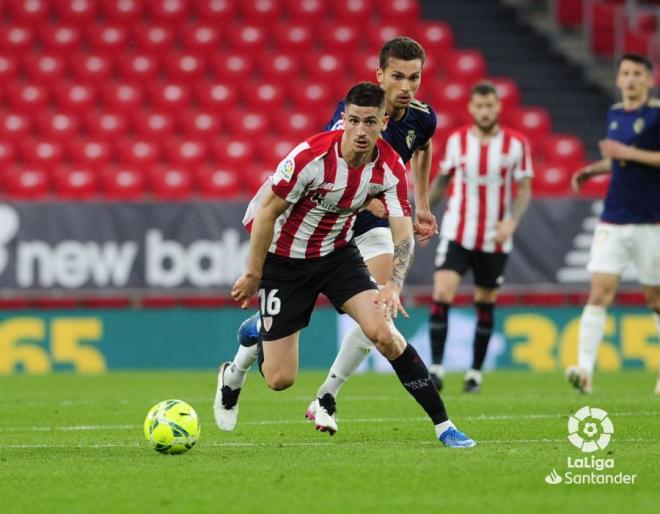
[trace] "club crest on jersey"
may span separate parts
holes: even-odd
[[[643,118],[637,118],[633,124],[633,129],[636,134],[640,134],[643,130],[645,126],[645,122]]]
[[[611,130],[616,130],[618,128],[618,124],[616,120],[614,120],[610,123],[609,128]]]
[[[411,149],[416,137],[416,133],[415,130],[408,130],[408,132],[406,138],[406,143],[408,148]]]
[[[295,170],[295,161],[292,159],[287,159],[282,161],[278,167],[277,172],[288,182],[292,177]]]

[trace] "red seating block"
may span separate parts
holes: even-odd
[[[71,66],[77,78],[83,81],[87,81],[93,83],[104,81],[109,77],[113,70],[113,64],[111,59],[106,55],[98,53],[81,52],[71,55]]]
[[[95,18],[98,5],[105,2],[96,2],[92,0],[57,0],[55,3],[55,8],[60,19],[70,23],[82,24],[90,22]]]
[[[95,102],[96,96],[96,91],[91,85],[81,82],[68,82],[56,84],[54,89],[58,104],[65,109],[69,109],[75,112],[81,112],[89,108]]]
[[[66,70],[66,63],[64,59],[61,55],[54,53],[35,53],[26,56],[25,61],[26,69],[27,73],[31,79],[48,84],[53,84],[62,78]],[[0,57],[0,79],[4,79],[2,69],[2,57]]]
[[[125,165],[136,167],[143,169],[154,164],[158,160],[160,151],[157,143],[151,140],[138,137],[127,137],[119,141],[117,145],[119,160]]]
[[[56,53],[62,53],[77,49],[81,46],[82,38],[81,29],[69,23],[63,22],[64,23],[46,25],[42,28],[41,39],[46,50]]]
[[[104,0],[102,3],[102,9],[107,19],[114,23],[122,23],[128,26],[133,25],[141,18],[143,10],[143,4],[142,0]]]
[[[537,147],[546,136],[548,136],[551,130],[551,120],[549,114],[545,109],[538,107],[521,107],[514,112],[510,117],[510,122],[513,127],[527,136],[531,143],[533,148]]]
[[[3,139],[7,139],[13,141],[19,140],[27,136],[31,130],[31,118],[24,114],[15,112],[0,112],[0,137]]]
[[[23,112],[36,114],[40,111],[48,104],[49,89],[42,85],[34,83],[11,83],[7,85],[7,92],[10,103],[15,109]]]
[[[466,112],[469,99],[470,87],[463,82],[449,81],[443,81],[438,86],[431,89],[427,88],[427,93],[433,93],[432,105],[442,106],[443,110],[456,116],[463,116]]]
[[[208,165],[197,167],[195,174],[195,179],[202,195],[206,197],[215,198],[232,198],[238,196],[241,191],[241,184],[237,175],[232,169],[221,165],[214,166]]]
[[[221,42],[221,31],[214,25],[206,23],[186,25],[181,32],[181,40],[185,49],[191,52],[195,52],[201,54],[211,54],[217,51]]]
[[[173,29],[163,24],[149,23],[150,24],[138,25],[134,31],[134,38],[138,47],[144,51],[158,55],[169,50],[173,45],[175,34]]]
[[[211,59],[211,67],[216,77],[220,80],[226,80],[236,82],[242,81],[252,76],[254,69],[254,57],[247,53],[239,51],[215,54]]]
[[[234,109],[228,113],[226,120],[226,126],[233,135],[242,137],[255,138],[260,137],[266,134],[270,128],[271,122],[268,114],[260,109]]]
[[[11,79],[15,78],[18,72],[19,65],[19,61],[17,57],[9,51],[3,51],[0,55],[0,79],[4,82]]]
[[[564,27],[580,27],[583,22],[583,3],[572,0],[556,0],[555,5],[555,19],[558,24]]]
[[[316,115],[303,111],[294,111],[286,110],[274,118],[273,122],[278,132],[281,136],[295,140],[300,141],[312,135],[323,131],[323,125],[318,120]]]
[[[26,139],[21,142],[21,153],[24,161],[31,165],[38,166],[43,169],[47,170],[60,163],[64,153],[61,145],[56,140],[34,139]]]
[[[288,53],[279,52],[275,53],[265,53],[257,58],[258,68],[263,78],[267,81],[283,81],[280,83],[285,83],[289,81],[292,76],[296,75],[300,67],[300,59],[294,55]],[[296,87],[300,87],[300,83],[296,83]]]
[[[534,176],[532,180],[532,184],[535,195],[547,195],[552,196],[569,194],[570,190],[571,173],[575,171],[564,165],[549,163],[542,163],[534,166]]]
[[[386,23],[392,22],[409,24],[413,24],[419,19],[419,5],[417,0],[393,0],[389,2],[379,2],[380,15],[383,22]]]
[[[194,9],[199,19],[203,20],[207,20],[215,24],[220,24],[231,21],[234,17],[235,13],[235,0],[193,0]]]
[[[342,23],[355,23],[356,20],[366,20],[373,17],[374,3],[372,0],[334,0],[331,4],[331,13],[333,18],[333,22]]]
[[[86,114],[85,127],[93,137],[107,138],[112,141],[126,132],[127,123],[125,117],[121,114],[117,112],[107,111],[99,111],[93,110]]]
[[[264,50],[268,43],[268,33],[266,28],[260,25],[248,24],[235,24],[227,28],[227,40],[231,48],[235,50],[246,51],[252,55],[256,55]]]
[[[285,8],[289,18],[294,25],[299,23],[308,24],[312,27],[316,26],[329,15],[328,4],[323,0],[284,0]]]
[[[216,137],[219,133],[221,125],[219,116],[210,110],[195,110],[182,113],[180,120],[181,126],[185,134],[208,141],[212,138]]]
[[[88,166],[93,166],[93,169],[99,169],[107,165],[111,161],[113,154],[111,145],[106,139],[92,138],[76,138],[69,143],[69,152],[74,162]]]
[[[178,23],[186,19],[189,9],[186,0],[147,0],[147,8],[152,18],[160,22],[173,23]]]
[[[119,53],[125,50],[130,36],[129,29],[118,24],[107,24],[103,25],[92,25],[87,32],[87,37],[91,47],[96,50],[108,53]]]
[[[625,29],[623,47],[624,53],[638,53],[636,54],[646,55],[650,53],[649,48],[650,41],[655,35],[655,31],[647,31],[636,29]]]
[[[176,166],[188,166],[202,164],[207,158],[207,146],[205,142],[201,140],[185,137],[187,138],[177,138],[169,140],[166,146],[167,155],[171,162]]]
[[[234,106],[238,97],[236,88],[232,82],[214,81],[212,82],[202,82],[197,85],[196,92],[196,97],[198,101],[203,107],[217,112],[221,112]]]
[[[323,110],[329,111],[334,104],[336,99],[332,94],[332,90],[326,83],[318,81],[306,81],[303,85],[296,84],[294,89],[289,94],[295,107],[301,110],[313,112],[323,112]],[[330,116],[330,111],[327,116]]]
[[[130,82],[113,82],[102,87],[102,94],[105,105],[111,110],[123,112],[131,112],[142,106],[143,92],[141,88],[136,83]]]
[[[249,108],[258,110],[260,109],[269,112],[280,109],[284,99],[284,90],[282,86],[276,82],[257,82],[255,83],[246,83],[244,87],[244,93],[242,96],[246,104]]]
[[[589,29],[590,36],[589,40],[591,49],[596,55],[603,56],[612,56],[614,49],[615,21],[619,6],[613,3],[605,2],[594,2],[589,5],[592,23]]]
[[[155,107],[165,109],[171,111],[178,111],[188,105],[190,94],[190,89],[183,83],[169,82],[161,82],[152,84],[150,88],[150,98]]]
[[[13,162],[15,157],[15,148],[14,144],[9,141],[5,140],[0,140],[0,166],[5,166],[8,164]]]
[[[304,62],[307,73],[311,80],[324,81],[330,82],[342,79],[352,74],[350,72],[345,65],[342,55],[336,53],[324,52],[318,53],[314,52],[309,54],[305,57]]]
[[[348,23],[337,23],[331,21],[324,24],[319,29],[322,48],[327,52],[348,53],[353,52],[362,45],[363,34],[359,26]]]
[[[85,200],[95,197],[98,193],[98,174],[90,167],[83,165],[76,165],[72,166],[60,166],[55,169],[53,173],[53,184],[57,196],[63,199],[78,200]]]
[[[43,22],[48,18],[50,9],[49,2],[45,0],[8,0],[7,4],[13,20],[13,22],[33,24],[38,24]]]
[[[206,63],[204,58],[200,55],[188,52],[173,52],[163,57],[168,77],[176,81],[194,81],[198,79],[205,73]]]
[[[272,35],[275,45],[280,52],[286,52],[299,57],[303,56],[313,49],[316,43],[316,39],[313,30],[314,25],[308,24],[304,22],[294,22],[281,24],[274,30]]]
[[[146,82],[150,81],[156,77],[160,71],[158,58],[150,54],[141,52],[131,53],[122,55],[118,61],[119,68],[124,78],[131,81]]]
[[[139,169],[129,166],[110,166],[102,171],[100,179],[102,190],[105,196],[110,199],[121,200],[138,200],[144,197],[145,189],[145,179],[143,174]]]
[[[192,190],[192,178],[191,173],[188,168],[175,166],[162,166],[154,166],[148,173],[150,188],[156,199],[165,200],[181,200],[188,199]]]
[[[446,22],[433,20],[435,21],[421,21],[416,23],[414,31],[414,39],[418,41],[422,46],[427,54],[431,54],[436,55],[440,60],[444,59],[445,53],[452,50],[454,43],[454,36],[450,25]]]
[[[35,32],[33,28],[25,24],[12,23],[0,25],[0,49],[8,52],[14,55],[19,55],[29,50],[33,47],[35,39]]]
[[[64,111],[50,111],[38,115],[37,120],[40,131],[45,137],[65,141],[70,139],[73,135],[77,133],[79,125],[79,119],[74,115]]]
[[[379,57],[378,53],[374,52],[356,52],[350,56],[350,65],[355,74],[356,80],[374,81],[376,76],[377,71],[380,66]]]
[[[280,0],[255,0],[248,2],[241,2],[237,4],[245,23],[252,24],[252,23],[265,25],[272,24],[279,17],[281,10]]]
[[[171,136],[175,130],[175,120],[173,115],[166,111],[151,111],[137,110],[132,115],[133,125],[137,134],[142,137],[154,140],[165,138]]]
[[[581,139],[575,136],[567,134],[554,134],[547,137],[542,142],[541,151],[545,160],[557,164],[562,163],[573,166],[577,165],[585,160],[585,151]]]
[[[477,50],[453,50],[446,58],[445,65],[447,76],[453,80],[464,82],[471,87],[476,82],[483,79],[486,75],[486,61],[482,54]]]
[[[4,185],[7,192],[13,198],[24,200],[39,200],[46,196],[49,192],[49,180],[48,173],[42,168],[38,166],[16,166],[5,170],[4,177]]]
[[[520,106],[520,91],[517,85],[513,80],[506,77],[497,77],[489,79],[495,86],[502,105],[503,110],[506,115]]]
[[[241,137],[231,138],[223,137],[215,140],[211,143],[211,151],[219,164],[224,167],[229,167],[233,169],[241,169],[254,160],[254,145],[249,138],[239,138]]]

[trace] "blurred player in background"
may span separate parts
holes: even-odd
[[[523,135],[500,125],[499,120],[501,105],[495,86],[488,82],[480,82],[472,88],[468,107],[473,123],[452,133],[448,139],[441,171],[431,189],[430,200],[432,206],[441,199],[453,178],[454,182],[447,209],[442,219],[441,236],[435,263],[433,302],[430,318],[430,334],[433,363],[430,370],[438,389],[442,388],[444,369],[442,365],[448,329],[448,314],[463,275],[470,269],[474,277],[474,298],[477,314],[477,322],[474,336],[472,365],[465,377],[464,392],[479,392],[482,380],[482,370],[493,328],[497,289],[502,283],[508,255],[512,248],[512,237],[529,204],[532,195],[531,188],[532,167],[528,141]],[[515,180],[517,192],[514,199],[513,186]]]
[[[319,293],[326,295],[340,313],[347,313],[354,319],[384,357],[388,359],[404,387],[424,409],[434,423],[437,438],[447,447],[470,447],[476,444],[453,426],[422,360],[396,329],[391,320],[399,312],[405,313],[398,297],[413,260],[414,240],[405,169],[400,157],[379,135],[387,123],[385,108],[385,92],[377,84],[359,83],[348,92],[344,108],[344,129],[326,132],[311,137],[295,147],[280,164],[272,178],[261,190],[251,204],[260,203],[254,218],[246,220],[251,227],[250,248],[246,272],[235,282],[232,295],[245,309],[254,293],[259,293],[261,321],[260,368],[269,387],[276,390],[286,389],[294,383],[298,366],[298,344],[300,330],[307,326]],[[353,240],[352,228],[356,213],[372,196],[382,201],[388,214],[394,247],[393,264],[380,292]],[[220,409],[216,414],[220,427],[226,430],[235,428],[238,410],[237,402],[243,377],[237,373],[235,364],[227,362],[220,367]],[[322,401],[318,411],[331,416]],[[336,430],[331,427],[322,427],[332,434]]]
[[[567,380],[584,394],[592,392],[592,379],[598,348],[603,337],[606,320],[606,310],[611,304],[617,292],[621,274],[631,261],[635,264],[647,303],[653,312],[660,338],[660,101],[649,97],[652,81],[652,65],[646,57],[634,54],[626,54],[619,59],[616,83],[624,102],[613,105],[608,113],[607,138],[599,143],[602,159],[577,171],[571,179],[576,192],[586,180],[593,176],[611,172],[612,176],[600,221],[595,230],[588,269],[592,273],[590,294],[580,320],[578,359],[577,366],[570,366],[566,372]],[[660,378],[656,388],[660,394]]]

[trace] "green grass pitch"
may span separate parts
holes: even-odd
[[[449,375],[443,395],[454,423],[479,442],[476,448],[463,450],[445,449],[434,439],[433,427],[393,375],[368,374],[352,378],[341,392],[338,405],[339,432],[333,437],[316,432],[302,415],[324,374],[317,372],[302,372],[296,385],[285,393],[268,391],[260,376],[252,372],[242,395],[238,427],[234,433],[222,433],[214,424],[211,407],[215,386],[214,372],[141,372],[86,376],[65,374],[42,376],[0,376],[0,495],[3,514],[20,513],[288,513],[326,512],[331,513],[573,513],[657,512],[660,501],[660,397],[651,395],[656,376],[650,372],[640,370],[597,374],[593,396],[584,397],[571,390],[559,374],[501,371],[487,374],[481,395],[460,394],[461,375]],[[637,474],[635,485],[548,485],[543,479],[555,468],[560,475],[567,470],[567,458],[581,455],[567,440],[567,418],[584,404],[607,410],[616,430],[608,447],[595,455],[614,459],[615,469],[606,472]],[[201,417],[202,431],[197,446],[182,456],[161,455],[148,447],[142,436],[142,420],[154,402],[175,397],[189,402]]]

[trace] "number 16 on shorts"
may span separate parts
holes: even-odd
[[[265,288],[258,289],[258,294],[260,302],[260,309],[262,321],[265,330],[269,331],[272,326],[272,316],[275,316],[279,314],[281,309],[281,300],[277,297],[278,289],[271,289],[267,294]]]

